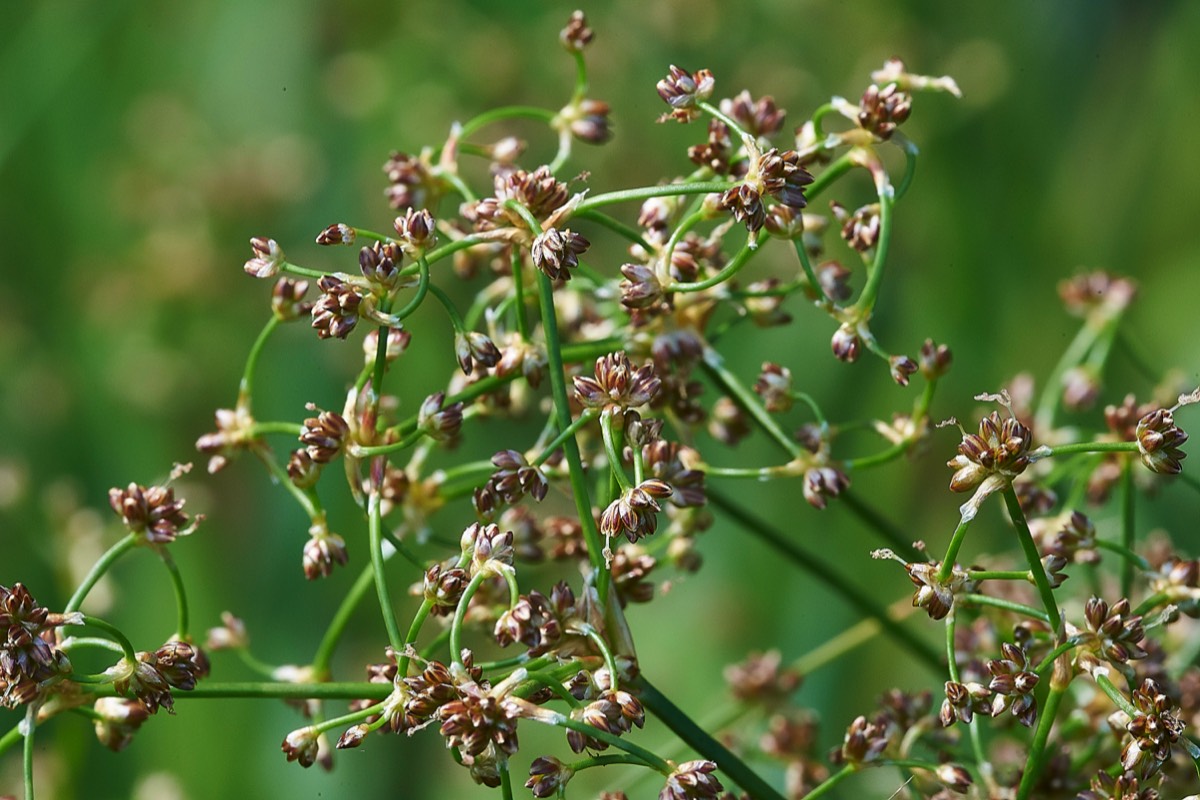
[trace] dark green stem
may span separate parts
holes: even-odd
[[[866,616],[876,619],[884,631],[936,673],[943,672],[941,658],[935,649],[891,618],[886,611],[867,598],[859,587],[854,586],[829,565],[805,550],[768,523],[710,488],[708,494],[711,503],[731,517],[745,529],[770,545],[796,565],[831,589],[847,603]]]
[[[1049,623],[1056,632],[1061,624],[1061,615],[1054,597],[1052,589],[1041,561],[1041,557],[1033,538],[1016,494],[1010,484],[1003,492],[1008,512],[1017,532],[1018,537],[1039,594],[1049,617]]]
[[[158,547],[158,553],[170,577],[175,597],[177,609],[177,635],[180,640],[186,640],[188,636],[189,624],[189,606],[182,576],[172,556],[166,547]]]
[[[692,719],[657,690],[643,674],[634,679],[633,684],[646,708],[658,718],[684,742],[704,757],[716,763],[719,769],[731,780],[756,800],[783,800],[781,795],[726,747],[697,725]]]
[[[806,453],[802,446],[785,433],[751,390],[745,387],[725,365],[722,355],[713,348],[705,348],[702,363],[706,371],[737,404],[752,417],[757,424],[783,449],[794,459],[799,458]]]
[[[1017,793],[1017,800],[1028,800],[1041,773],[1047,756],[1047,743],[1058,709],[1066,690],[1066,686],[1059,687],[1052,685],[1039,711],[1039,719]]]
[[[322,679],[329,676],[329,668],[336,646],[344,632],[354,611],[374,584],[375,569],[373,563],[364,568],[349,591],[342,600],[322,639],[312,660],[312,667],[316,675]]]
[[[131,532],[108,549],[93,565],[64,608],[64,613],[69,613],[79,610],[87,595],[100,579],[124,553],[128,551],[138,544],[140,540],[138,534]]]
[[[949,580],[960,549],[965,539],[966,533],[973,518],[963,517],[956,528],[943,559],[936,577],[939,583],[944,583]]]
[[[1032,618],[1053,624],[1046,613],[1036,608],[1005,599],[981,594],[968,593],[958,596],[958,600],[965,604],[976,606],[988,606],[1016,612]]]
[[[756,235],[752,234],[750,239],[729,262],[725,267],[707,279],[693,282],[679,282],[671,285],[670,291],[680,293],[699,292],[716,286],[729,280],[738,273],[758,250],[759,246],[770,236],[765,228]]]
[[[114,625],[100,618],[89,615],[83,615],[83,624],[106,632],[116,642],[121,646],[125,659],[135,665],[138,661],[135,649],[127,637]]]
[[[382,526],[379,488],[373,487],[368,499],[368,512],[369,542],[373,575],[378,598],[389,641],[397,653],[403,649],[403,641],[390,597],[390,591],[386,583],[385,562],[382,546]]]
[[[575,209],[576,214],[592,209],[608,205],[626,202],[639,201],[657,197],[699,194],[720,193],[737,185],[737,182],[727,181],[705,181],[690,183],[676,183],[658,186],[622,190],[596,195],[585,199]]]
[[[34,739],[37,723],[37,705],[32,703],[28,706],[25,716],[25,727],[23,753],[23,765],[25,800],[34,800],[34,774],[33,769]]]
[[[282,320],[273,314],[268,320],[254,342],[248,355],[239,387],[238,403],[239,407],[249,408],[251,404],[253,383],[259,360],[265,344]]]

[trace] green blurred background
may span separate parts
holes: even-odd
[[[439,143],[451,123],[504,102],[559,106],[569,95],[573,67],[556,42],[572,4],[444,0],[157,3],[139,0],[10,2],[0,34],[0,216],[5,226],[0,334],[0,584],[23,581],[46,606],[61,606],[85,568],[117,535],[105,498],[109,486],[161,480],[173,462],[197,459],[191,444],[233,400],[244,357],[266,314],[268,288],[241,273],[251,235],[272,235],[300,264],[350,270],[354,261],[311,244],[314,234],[335,220],[386,230],[390,220],[380,168],[389,151]],[[1025,370],[1043,379],[1079,323],[1061,312],[1054,284],[1081,268],[1106,268],[1136,277],[1143,288],[1127,329],[1158,367],[1178,366],[1196,382],[1195,301],[1200,287],[1195,231],[1200,3],[807,1],[618,1],[584,5],[598,38],[589,52],[593,96],[612,103],[617,136],[603,148],[578,148],[570,168],[591,171],[594,192],[686,172],[683,147],[702,138],[701,129],[653,124],[662,107],[653,87],[671,63],[714,70],[718,96],[774,94],[794,127],[833,93],[855,99],[887,56],[899,55],[915,72],[955,75],[965,98],[918,95],[907,132],[923,149],[915,184],[903,201],[875,331],[885,345],[913,354],[926,335],[953,346],[955,365],[935,403],[934,417],[972,415],[972,397]],[[179,702],[177,717],[156,717],[119,756],[100,749],[84,719],[61,718],[38,735],[39,797],[458,797],[473,791],[432,730],[408,740],[374,738],[327,774],[284,763],[278,744],[300,717],[274,701]],[[855,620],[851,610],[729,526],[720,523],[701,540],[706,568],[630,615],[647,675],[698,718],[725,698],[721,667],[752,649],[778,648],[794,659]],[[273,662],[305,661],[357,567],[311,585],[299,573],[305,519],[248,459],[211,479],[198,470],[180,488],[208,524],[173,550],[191,588],[198,635],[229,608],[246,618],[258,655]],[[802,388],[846,420],[887,414],[911,402],[871,358],[847,368],[828,356],[829,323],[796,304],[797,326],[765,333],[743,329],[724,344],[746,380],[767,357],[789,365]],[[305,401],[336,409],[361,353],[356,343],[321,342],[299,325],[271,344],[261,375],[260,418],[301,418]],[[888,603],[909,591],[902,572],[865,557],[875,543],[837,503],[822,514],[798,503],[794,487],[742,485],[737,492]],[[938,550],[952,532],[959,500],[944,490],[956,435],[942,431],[926,457],[856,477],[857,492]],[[884,639],[810,678],[797,698],[823,715],[825,746],[887,686],[940,687]],[[168,582],[154,559],[135,553],[94,596],[95,605],[149,650],[170,633],[173,619]],[[421,312],[408,378],[426,391],[450,369],[443,316]],[[1144,528],[1167,526],[1194,555],[1198,534],[1176,522],[1197,500],[1174,485],[1138,508]],[[357,679],[361,662],[379,659],[383,631],[367,609],[339,666],[339,677]],[[1120,356],[1113,363],[1104,400],[1149,387]],[[1005,524],[988,508],[967,551],[1006,547]],[[518,771],[538,752],[562,753],[561,741],[524,733]],[[0,759],[0,793],[20,789],[19,757]],[[365,551],[349,509],[335,506],[351,544],[354,565]],[[857,783],[864,796],[888,796],[894,775]],[[215,677],[248,677],[234,658],[216,658]],[[775,460],[761,440],[735,458]],[[758,274],[790,268],[783,256],[767,256]],[[453,527],[464,515],[444,514],[439,524]],[[655,795],[646,783],[632,797]]]

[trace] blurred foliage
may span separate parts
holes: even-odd
[[[173,462],[196,459],[191,443],[234,398],[245,353],[266,316],[268,288],[241,273],[251,235],[272,235],[302,264],[340,268],[311,238],[331,221],[389,227],[380,166],[390,151],[438,143],[453,121],[510,101],[558,107],[571,91],[572,67],[555,40],[571,6],[531,0],[452,0],[157,3],[144,0],[14,2],[0,33],[0,214],[7,230],[0,302],[0,583],[25,582],[46,606],[61,606],[83,570],[116,535],[104,495],[109,486],[162,479]],[[915,184],[898,208],[891,269],[875,325],[881,339],[913,353],[926,335],[951,344],[956,362],[936,401],[934,416],[971,416],[976,392],[994,390],[1020,370],[1044,378],[1077,325],[1059,307],[1054,284],[1084,266],[1135,276],[1143,291],[1126,324],[1132,340],[1159,369],[1178,364],[1196,384],[1200,368],[1193,337],[1200,273],[1192,219],[1200,151],[1187,145],[1200,122],[1193,82],[1200,71],[1200,3],[1008,2],[1003,3],[782,0],[615,1],[584,6],[598,39],[590,51],[592,95],[613,104],[617,139],[605,147],[578,149],[573,161],[597,192],[685,172],[684,146],[701,138],[697,129],[653,124],[662,107],[653,86],[671,63],[714,70],[718,96],[774,94],[795,126],[832,93],[856,98],[884,58],[898,54],[917,72],[955,75],[965,94],[961,103],[921,95],[906,131],[923,149]],[[120,756],[98,748],[84,719],[59,719],[38,737],[39,797],[457,797],[468,791],[435,735],[371,740],[327,774],[285,764],[278,743],[299,717],[279,702],[181,702],[176,717],[155,719]],[[630,616],[648,675],[699,718],[725,694],[720,669],[749,650],[777,647],[794,659],[854,619],[850,611],[726,525],[704,538],[705,569]],[[244,616],[261,657],[305,659],[358,567],[309,585],[299,571],[304,519],[248,461],[210,479],[195,472],[179,490],[209,522],[174,551],[191,589],[198,635],[227,608]],[[767,356],[791,365],[799,387],[851,420],[908,403],[873,360],[846,368],[828,356],[828,321],[796,307],[797,327],[729,336],[726,353],[745,354],[745,378]],[[307,400],[335,408],[360,352],[297,327],[272,344],[262,371],[261,416],[298,419]],[[941,546],[953,528],[958,500],[944,489],[956,435],[942,430],[926,457],[864,475],[855,490],[913,535]],[[764,484],[742,493],[889,603],[908,591],[894,569],[865,558],[872,543],[845,508],[796,508],[798,493]],[[809,680],[798,699],[822,712],[828,742],[887,685],[926,687],[929,677],[898,662],[894,646],[881,640]],[[156,645],[171,625],[169,584],[152,559],[128,558],[93,601],[141,643]],[[439,316],[416,318],[421,355],[405,365],[422,386],[449,372],[450,350]],[[1184,552],[1197,550],[1195,527],[1178,529],[1182,509],[1197,499],[1173,485],[1139,509],[1143,529],[1170,525]],[[378,620],[363,612],[339,675],[352,680],[383,646]],[[1106,379],[1105,402],[1150,387],[1119,353]],[[19,757],[0,761],[0,792],[19,788]],[[978,530],[1004,547],[1005,522],[990,508]],[[244,678],[242,665],[218,657],[216,675]]]

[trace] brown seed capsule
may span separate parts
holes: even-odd
[[[1188,434],[1174,423],[1172,410],[1167,409],[1158,409],[1143,416],[1137,424],[1135,434],[1142,462],[1148,469],[1161,474],[1177,474],[1182,471],[1181,461],[1187,456],[1180,448],[1188,440]]]
[[[656,88],[660,96],[673,110],[661,119],[674,119],[680,122],[689,122],[699,116],[699,111],[696,107],[697,103],[708,99],[711,95],[715,82],[712,73],[704,68],[692,74],[671,64],[667,77],[659,81]]]
[[[359,307],[363,299],[358,288],[332,275],[324,275],[318,281],[318,287],[323,293],[313,306],[311,312],[313,328],[317,330],[318,338],[325,339],[331,337],[345,339],[357,324]]]
[[[536,237],[531,245],[531,255],[534,265],[553,280],[569,281],[571,277],[570,270],[578,266],[578,257],[588,250],[590,243],[585,237],[570,230],[561,230],[550,228]]]
[[[329,226],[322,231],[316,238],[316,243],[323,246],[338,245],[348,245],[353,244],[356,239],[357,233],[356,229],[343,223],[337,223]]]
[[[244,263],[244,272],[257,278],[269,278],[275,275],[286,261],[285,255],[282,249],[274,239],[255,237],[249,240],[255,257]]]
[[[581,52],[594,40],[594,31],[588,26],[585,14],[580,10],[576,10],[571,15],[566,26],[561,30],[559,35],[560,41],[564,48],[570,52]]]

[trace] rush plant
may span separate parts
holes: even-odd
[[[137,736],[152,736],[159,711],[184,714],[184,697],[214,701],[231,696],[296,701],[304,717],[280,733],[282,756],[304,767],[334,765],[336,749],[405,746],[411,735],[445,741],[444,770],[462,770],[503,796],[579,797],[575,775],[602,773],[608,799],[652,795],[661,800],[859,796],[854,775],[891,770],[899,798],[1080,798],[1082,800],[1196,796],[1200,721],[1200,561],[1177,550],[1168,537],[1149,538],[1132,513],[1140,493],[1200,489],[1183,471],[1184,418],[1200,393],[1140,363],[1146,385],[1106,390],[1101,377],[1138,287],[1131,279],[1096,271],[1062,281],[1065,309],[1082,320],[1078,333],[1036,393],[1028,380],[992,388],[977,421],[943,420],[930,415],[941,376],[951,367],[951,349],[928,339],[908,352],[879,340],[871,329],[881,292],[886,288],[895,207],[910,192],[919,151],[902,130],[926,94],[952,98],[960,93],[952,78],[920,75],[888,60],[856,101],[834,97],[796,127],[772,98],[729,92],[710,71],[670,67],[656,90],[665,103],[661,123],[690,125],[699,141],[664,172],[687,165],[682,177],[604,192],[590,190],[583,147],[610,140],[610,105],[591,96],[585,55],[594,36],[581,12],[560,32],[575,90],[560,108],[501,107],[480,114],[417,153],[392,153],[384,167],[392,230],[336,221],[316,236],[330,251],[325,267],[291,261],[280,241],[253,239],[245,271],[273,283],[267,319],[229,407],[216,412],[215,429],[198,438],[208,471],[266,469],[310,521],[301,546],[288,554],[314,582],[344,568],[360,576],[311,641],[295,642],[294,664],[268,665],[255,654],[245,625],[233,613],[199,637],[189,615],[187,580],[171,556],[173,542],[204,527],[170,483],[129,484],[109,494],[124,531],[58,612],[40,605],[21,583],[0,587],[0,692],[24,719],[0,737],[0,751],[24,745],[25,797],[34,798],[32,761],[37,732],[47,725],[92,724],[101,744],[119,751]],[[669,674],[685,664],[642,663],[636,648],[645,632],[625,619],[629,604],[653,603],[658,582],[702,569],[706,532],[757,538],[797,569],[798,580],[821,580],[862,618],[839,637],[789,663],[776,651],[753,654],[728,669],[730,709],[718,731],[671,701]],[[734,329],[788,326],[794,312],[827,324],[833,358],[874,362],[913,396],[889,420],[842,420],[791,353],[724,348]],[[844,708],[842,746],[819,754],[814,719],[793,697],[805,677],[879,633],[928,670],[928,681],[891,688],[873,709]],[[254,402],[258,365],[281,327],[311,325],[313,348],[341,348],[347,389],[343,399],[301,398],[309,413],[301,419],[262,419]],[[89,591],[121,558],[145,550],[162,561],[176,591],[177,624],[162,640],[134,642],[119,628],[87,612]],[[818,509],[844,502],[880,543],[873,555],[823,542],[823,557],[803,531],[780,530],[734,497],[739,480],[765,481]],[[946,529],[914,536],[849,488],[868,469],[908,480],[928,463],[918,453],[947,451]],[[981,507],[1001,504],[1011,522],[1011,546],[975,564],[959,559]],[[354,614],[379,619],[371,646],[378,655],[352,681],[332,673]],[[843,576],[870,555],[899,562],[886,593],[912,603],[886,607]],[[439,354],[448,373],[430,396],[413,396],[405,369],[418,348]],[[543,124],[557,151],[547,164],[531,162],[505,125],[518,118]],[[440,306],[453,329],[451,342],[411,324],[426,303]],[[560,729],[562,741],[552,752],[523,749],[521,734],[536,725]],[[639,728],[663,725],[678,737],[679,747],[661,753],[639,741]],[[779,451],[770,463],[754,463],[738,445],[747,436],[765,437]],[[492,418],[522,423],[506,427],[500,450],[488,445],[479,424]],[[261,681],[222,681],[223,667],[239,655]],[[332,518],[325,501],[340,491],[354,499],[355,518]],[[874,198],[857,209],[829,200],[851,183]],[[1104,429],[1089,430],[1074,413],[1104,402]],[[970,398],[941,399],[964,418],[979,407]],[[916,608],[928,616],[928,631],[899,623]],[[937,429],[958,426],[957,450]],[[936,113],[954,113],[937,97],[927,98]],[[106,667],[87,673],[74,665],[102,660]],[[218,496],[209,516],[229,514]]]

